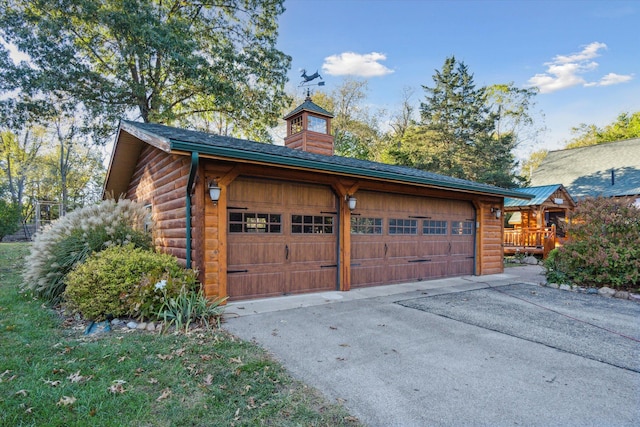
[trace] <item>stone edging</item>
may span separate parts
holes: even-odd
[[[625,291],[617,291],[609,287],[593,288],[579,287],[581,286],[574,285],[551,283],[546,283],[541,285],[566,291],[570,291],[587,294],[597,294],[604,297],[615,298],[634,301],[640,303],[640,295]]]

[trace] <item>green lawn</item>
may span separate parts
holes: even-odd
[[[28,244],[1,244],[0,249],[0,425],[5,426],[254,426],[321,426],[360,425],[340,406],[327,402],[314,390],[294,380],[259,347],[239,340],[222,331],[208,332],[204,330],[186,335],[157,335],[145,332],[116,330],[110,333],[88,337],[83,335],[83,325],[63,318],[37,300],[18,292],[20,273]]]

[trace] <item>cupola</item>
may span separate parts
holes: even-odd
[[[333,115],[319,106],[312,102],[308,93],[305,101],[299,106],[284,117],[287,124],[287,135],[284,141],[286,147],[324,155],[333,155],[334,151],[334,140],[331,134],[331,121]]]

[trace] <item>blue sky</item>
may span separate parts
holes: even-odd
[[[424,99],[423,85],[432,86],[434,70],[441,68],[446,57],[453,55],[468,66],[478,86],[512,82],[519,87],[537,86],[542,90],[537,96],[537,109],[543,113],[546,130],[535,144],[523,148],[518,155],[523,157],[533,150],[562,148],[571,135],[570,130],[581,123],[607,125],[622,112],[640,111],[640,1],[481,1],[461,0],[445,1],[409,0],[285,0],[286,11],[279,19],[279,48],[293,58],[289,89],[299,91],[300,68],[312,72],[318,70],[326,82],[325,91],[338,87],[346,76],[368,79],[368,102],[373,109],[383,108],[391,112],[399,110],[404,87],[415,88],[413,99],[416,106]]]

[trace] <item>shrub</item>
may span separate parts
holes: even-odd
[[[108,314],[115,317],[132,314],[139,311],[149,298],[145,292],[141,292],[137,289],[143,282],[145,277],[149,278],[156,277],[178,278],[186,272],[178,263],[177,259],[167,254],[161,254],[142,249],[130,244],[122,247],[114,246],[93,254],[82,264],[69,273],[67,277],[67,284],[64,296],[70,309],[78,311],[85,317],[92,320],[103,320]],[[185,283],[189,283],[189,279],[177,279],[176,283],[181,280]],[[187,277],[195,277],[195,273],[190,272]],[[176,290],[176,295],[184,287]],[[148,288],[152,280],[147,283]]]
[[[164,303],[167,299],[176,297],[183,289],[189,292],[195,292],[201,287],[197,281],[197,275],[195,271],[191,270],[177,269],[173,268],[159,275],[155,274],[148,274],[143,277],[140,284],[124,297],[124,302],[131,309],[129,314],[140,319],[145,319],[156,318]]]
[[[0,240],[6,236],[12,234],[17,231],[20,227],[20,222],[21,216],[20,209],[18,205],[14,203],[8,203],[5,201],[0,199]]]
[[[551,283],[563,284],[567,283],[567,275],[566,271],[567,267],[559,255],[559,249],[557,248],[550,251],[547,258],[544,262],[544,266],[546,270],[546,277],[548,282]]]
[[[561,274],[566,276],[567,281],[584,286],[609,286],[615,288],[632,288],[640,285],[640,211],[631,199],[599,198],[582,200],[571,218],[571,222],[568,228],[569,237],[564,246],[559,248],[554,258],[553,274]]]
[[[54,222],[42,232],[36,235],[29,255],[26,260],[26,266],[23,276],[23,290],[32,291],[38,296],[53,304],[58,303],[65,288],[65,278],[72,269],[82,263],[91,253],[103,250],[114,245],[125,245],[131,243],[137,247],[148,249],[152,247],[151,235],[144,230],[149,218],[149,212],[143,205],[126,199],[117,202],[110,199],[72,212]]]

